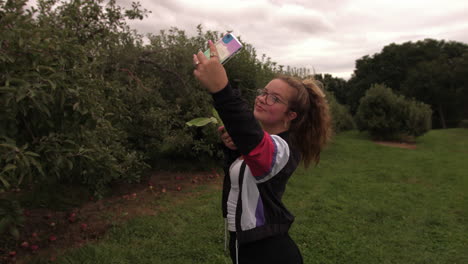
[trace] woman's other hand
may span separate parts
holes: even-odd
[[[222,126],[218,128],[218,132],[220,133],[220,137],[223,142],[227,148],[231,149],[232,150],[237,150],[237,148],[233,141],[232,140],[228,133],[225,129],[224,126]]]
[[[227,85],[228,81],[227,75],[225,70],[223,66],[220,62],[218,57],[218,53],[216,47],[211,40],[209,42],[210,52],[210,56],[209,60],[200,50],[197,55],[193,55],[193,59],[195,67],[194,74],[195,76],[206,89],[211,93],[215,93],[220,91]]]

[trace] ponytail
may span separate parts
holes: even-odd
[[[301,80],[288,76],[280,76],[278,78],[297,90],[297,94],[296,99],[290,102],[290,111],[297,112],[297,117],[292,120],[289,128],[291,144],[300,150],[301,155],[301,159],[307,169],[312,161],[317,165],[320,160],[320,153],[330,139],[332,131],[331,126],[331,118],[329,110],[329,106],[324,93],[320,87],[321,83],[311,79]]]

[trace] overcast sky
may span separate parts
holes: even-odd
[[[205,30],[216,30],[222,32],[231,29],[236,36],[241,36],[242,40],[253,45],[259,55],[265,54],[281,65],[312,68],[318,73],[328,73],[348,79],[354,70],[355,61],[365,55],[371,55],[381,51],[384,46],[393,43],[422,40],[428,38],[460,41],[468,44],[468,0],[290,0],[140,0],[141,5],[152,12],[143,21],[130,21],[130,26],[141,33],[151,33],[158,34],[161,29],[168,29],[174,26],[185,31],[190,36],[195,35],[197,25],[202,24]],[[116,0],[119,5],[129,8],[134,0]]]

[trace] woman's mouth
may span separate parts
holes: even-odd
[[[260,111],[264,111],[266,110],[259,105],[260,104],[255,104],[255,110]]]

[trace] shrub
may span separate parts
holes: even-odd
[[[409,135],[417,137],[422,135],[431,129],[432,125],[432,111],[429,105],[413,100],[407,100],[404,105],[404,114],[403,118],[405,118],[405,124],[404,131]]]
[[[356,126],[352,116],[348,108],[337,101],[333,93],[326,91],[326,97],[329,103],[332,119],[333,131],[337,133],[343,131],[351,130],[356,128]]]
[[[0,1],[0,27],[3,31],[0,35],[0,102],[1,106],[0,111],[0,144],[0,155],[1,185],[6,189],[28,183],[36,183],[42,181],[80,182],[99,193],[103,186],[116,179],[137,181],[142,168],[147,168],[142,160],[142,155],[129,147],[128,134],[125,128],[130,118],[131,105],[125,105],[122,98],[126,97],[125,83],[114,83],[107,78],[109,72],[118,71],[118,67],[107,64],[118,50],[137,45],[136,38],[125,25],[123,12],[112,1],[105,7],[101,6],[102,1],[74,1],[54,6],[57,1],[38,1],[39,9],[24,10],[25,1]]]
[[[431,117],[432,113],[428,105],[414,101],[405,99],[403,96],[395,94],[391,89],[383,85],[373,85],[366,93],[366,95],[361,99],[356,116],[356,122],[358,127],[361,131],[365,130],[369,132],[372,137],[380,139],[391,140],[402,139],[408,137],[420,136],[429,130],[431,126]]]

